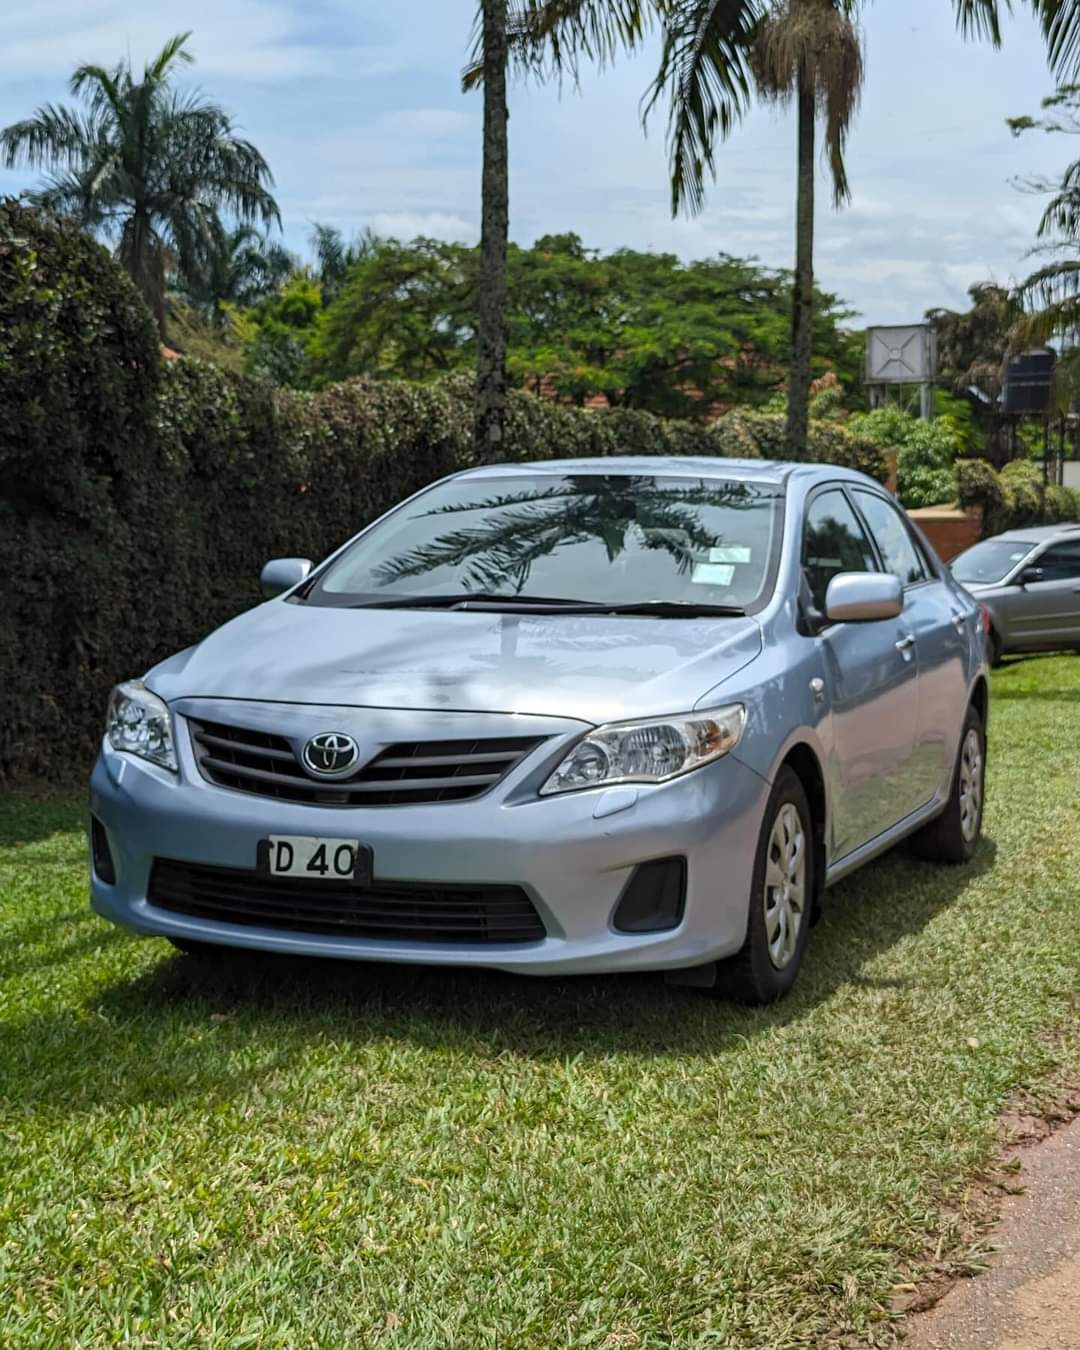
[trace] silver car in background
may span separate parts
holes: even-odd
[[[926,857],[957,863],[971,857],[981,830],[988,693],[981,614],[877,482],[846,469],[754,461],[629,458],[489,466],[443,480],[390,511],[316,568],[301,558],[268,563],[262,582],[273,598],[114,691],[89,797],[93,903],[99,914],[141,934],[165,936],[186,952],[244,948],[352,959],[485,966],[538,975],[651,969],[758,1004],[780,997],[794,981],[826,888],[909,835]]]
[[[950,565],[952,575],[985,607],[989,615],[988,656],[991,664],[998,664],[1005,653],[1080,649],[1080,523],[1015,529],[982,541],[957,556]]]

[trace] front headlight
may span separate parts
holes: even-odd
[[[745,722],[745,708],[741,703],[698,714],[603,726],[581,739],[541,788],[541,796],[599,786],[628,782],[661,783],[691,771],[726,754],[738,744]]]
[[[106,723],[107,740],[114,750],[133,754],[173,771],[177,770],[171,714],[166,704],[137,680],[123,683],[114,688],[109,701]]]

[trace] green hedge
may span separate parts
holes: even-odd
[[[432,480],[473,463],[471,385],[460,377],[433,386],[356,380],[313,395],[291,393],[191,360],[160,363],[154,327],[132,285],[102,249],[74,230],[10,202],[0,204],[0,565],[6,580],[0,648],[0,772],[49,776],[85,770],[96,744],[109,687],[191,643],[258,598],[257,575],[265,559],[279,555],[322,557],[389,506]],[[520,459],[631,454],[784,456],[782,419],[734,413],[711,425],[671,422],[633,411],[582,412],[516,393],[510,400],[509,445]],[[883,477],[884,465],[876,448],[832,423],[819,423],[810,437],[813,457],[855,465]]]
[[[998,473],[986,460],[958,460],[955,466],[958,502],[962,507],[980,507],[983,513],[982,537],[992,536],[1005,530],[1036,524],[1080,521],[1080,491],[1053,484],[1044,484],[1040,467],[1029,461],[1012,461]]]

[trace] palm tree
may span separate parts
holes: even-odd
[[[836,205],[849,196],[843,153],[862,80],[862,64],[855,18],[859,0],[657,0],[666,31],[659,71],[646,100],[645,116],[665,93],[669,101],[669,137],[673,211],[697,212],[703,204],[706,174],[715,177],[715,144],[729,135],[747,111],[755,93],[764,99],[796,102],[798,118],[798,171],[793,356],[789,390],[787,435],[791,454],[802,453],[806,443],[810,377],[813,281],[814,142],[817,116],[822,114]],[[1046,34],[1051,64],[1060,73],[1080,67],[1080,0],[1028,0]],[[951,0],[962,36],[987,38],[1000,45],[999,0]]]
[[[277,290],[297,267],[297,260],[281,245],[250,225],[239,225],[232,229],[220,225],[214,244],[199,261],[198,270],[177,273],[174,289],[215,323],[220,325],[226,318],[225,306],[249,308]]]
[[[264,158],[250,142],[236,137],[231,119],[223,109],[196,92],[178,93],[172,85],[177,68],[194,60],[185,47],[190,32],[173,37],[136,80],[129,60],[109,70],[97,65],[80,66],[69,81],[72,94],[83,101],[83,111],[47,103],[28,119],[0,131],[0,157],[8,169],[21,163],[46,170],[45,185],[30,198],[46,208],[77,217],[85,227],[115,242],[116,254],[149,303],[164,338],[166,269],[171,258],[183,275],[198,275],[222,235],[222,210],[244,223],[280,224],[279,210],[270,190],[274,182]]]
[[[645,0],[522,0],[519,8],[509,0],[481,0],[476,22],[473,56],[462,81],[466,90],[483,83],[484,103],[480,273],[478,292],[477,375],[474,441],[478,459],[488,461],[501,456],[505,432],[508,324],[507,305],[507,269],[509,206],[507,80],[510,67],[532,75],[576,73],[582,57],[602,63],[620,46],[633,47],[644,29]]]
[[[791,454],[803,454],[807,443],[812,356],[814,187],[816,120],[823,115],[835,204],[839,205],[850,196],[844,161],[845,141],[861,88],[863,70],[859,38],[853,19],[855,0],[733,0],[691,0],[674,6],[665,23],[665,38],[660,69],[647,101],[646,114],[665,91],[670,97],[669,139],[671,160],[673,213],[684,208],[696,213],[703,204],[706,171],[714,176],[716,136],[726,137],[747,109],[754,90],[763,100],[796,104],[798,159],[795,286],[792,329],[792,356],[788,400],[787,440]]]
[[[359,262],[371,256],[378,246],[379,240],[369,228],[351,243],[347,243],[342,233],[337,227],[321,222],[314,222],[310,238],[315,255],[315,271],[321,287],[324,306],[329,306],[340,292],[352,268]]]

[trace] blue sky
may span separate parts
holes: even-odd
[[[303,251],[313,219],[411,237],[419,232],[471,241],[478,236],[480,103],[458,89],[473,17],[473,0],[191,0],[180,7],[155,0],[37,0],[7,11],[0,57],[0,124],[18,120],[42,101],[66,99],[66,78],[80,61],[112,62],[127,53],[139,64],[179,28],[191,27],[197,64],[190,77],[225,105],[271,162],[289,246]],[[1041,204],[1011,185],[1016,175],[1059,172],[1069,158],[1070,142],[1036,133],[1014,140],[1003,123],[1006,116],[1034,110],[1052,85],[1040,36],[1026,13],[1007,23],[1003,51],[959,41],[948,0],[877,0],[864,8],[867,84],[850,143],[851,207],[833,212],[824,173],[819,173],[817,272],[821,284],[845,297],[867,322],[906,322],[933,305],[964,306],[967,285],[989,277],[1004,283],[1024,274]],[[516,86],[511,97],[511,234],[525,244],[544,232],[576,230],[590,246],[654,248],[692,258],[723,251],[789,266],[793,248],[794,122],[789,111],[756,110],[719,153],[719,177],[699,218],[671,220],[661,118],[643,138],[637,105],[656,65],[656,45],[600,74],[586,70],[580,90]],[[33,181],[27,173],[0,173],[0,191],[17,191]]]

